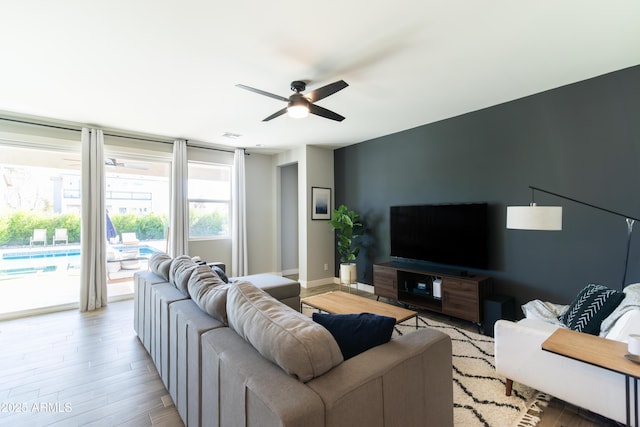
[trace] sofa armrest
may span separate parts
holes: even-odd
[[[495,358],[496,372],[502,376],[583,408],[587,409],[618,421],[624,421],[624,377],[619,374],[547,351],[542,350],[542,344],[559,326],[535,319],[524,319],[518,322],[500,320],[495,323]]]
[[[202,427],[246,426],[285,427],[325,427],[324,408],[320,397],[301,382],[292,376],[286,374],[281,368],[265,359],[247,342],[234,332],[231,328],[223,327],[206,332],[201,336],[202,354],[201,358],[202,392]]]
[[[540,356],[542,344],[559,326],[535,319],[524,319],[519,322],[514,322],[506,320],[498,320],[494,326],[494,335],[495,339],[494,352],[496,372],[506,378],[530,385],[529,377],[537,374],[530,368],[535,365],[536,359]]]
[[[624,342],[628,342],[629,335],[634,334],[640,334],[640,309],[635,309],[629,311],[620,317],[606,336],[606,338]]]
[[[427,328],[393,339],[388,343],[375,347],[344,362],[325,374],[306,383],[325,401],[326,426],[452,426],[453,422],[452,352],[450,336],[434,329]]]

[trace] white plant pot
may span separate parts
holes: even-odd
[[[340,266],[340,283],[342,284],[349,285],[357,282],[357,267],[356,263],[341,263]]]

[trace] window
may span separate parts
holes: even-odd
[[[228,238],[230,233],[231,173],[231,167],[226,165],[189,162],[188,169],[189,231],[189,237],[194,239],[215,238]]]

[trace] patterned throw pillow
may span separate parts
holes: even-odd
[[[605,318],[611,314],[624,298],[624,293],[606,287],[601,285],[590,284],[581,290],[566,312],[558,316],[559,320],[569,328],[576,331],[595,335],[599,335],[601,324]]]

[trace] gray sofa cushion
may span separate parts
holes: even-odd
[[[171,264],[173,260],[169,255],[165,253],[159,252],[152,255],[149,262],[149,267],[152,272],[168,281],[169,281],[169,271]]]
[[[181,291],[185,296],[189,296],[188,285],[188,281],[191,275],[197,266],[197,265],[188,255],[182,255],[174,259],[171,264],[169,274],[169,282]]]
[[[200,265],[195,268],[188,281],[188,292],[192,299],[202,310],[221,322],[226,325],[227,323],[227,313],[226,309],[227,293],[230,285],[226,283],[220,278],[218,274],[206,265]]]
[[[332,335],[323,327],[304,315],[281,303],[249,282],[236,282],[229,289],[227,297],[227,314],[230,327],[253,346],[262,356],[276,364],[289,374],[297,377],[300,381],[305,382],[323,374],[341,363],[343,359],[340,349]]]
[[[287,298],[295,297],[300,295],[300,283],[285,277],[266,273],[252,275],[230,278],[230,281],[235,282],[250,282],[259,288],[265,291],[278,300],[283,300]]]

